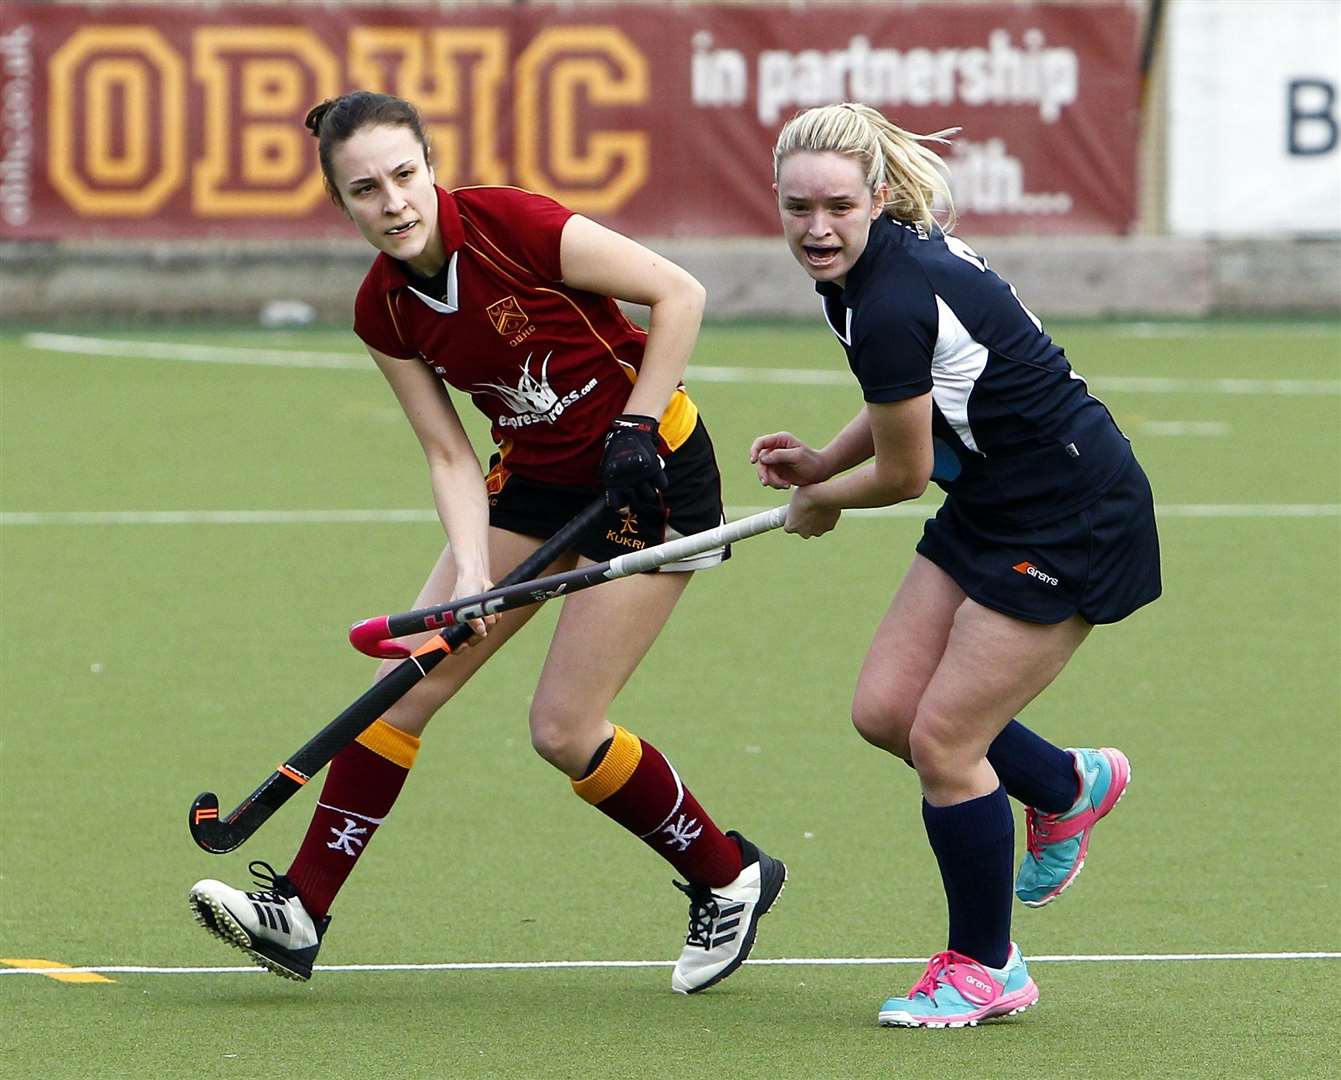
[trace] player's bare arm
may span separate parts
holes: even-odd
[[[750,461],[754,464],[761,483],[779,489],[822,482],[871,458],[875,451],[868,416],[864,408],[822,450],[815,450],[787,431],[757,437],[751,446]]]
[[[563,227],[560,252],[563,280],[566,285],[636,304],[646,305],[650,312],[647,341],[638,379],[623,412],[660,418],[682,378],[697,339],[705,303],[705,290],[693,276],[672,262],[636,242],[580,215],[573,215]]]
[[[804,537],[821,535],[833,527],[842,509],[886,506],[920,497],[930,480],[934,457],[931,434],[931,393],[892,403],[867,404],[865,409],[874,446],[874,460],[856,471],[833,477],[819,484],[798,488],[792,498],[786,529]]]
[[[369,347],[369,351],[396,396],[422,448],[429,467],[431,485],[439,516],[450,543],[457,570],[455,596],[475,595],[492,587],[488,555],[488,504],[478,460],[446,387],[418,360],[394,358]],[[486,634],[485,621],[471,622],[477,634]]]

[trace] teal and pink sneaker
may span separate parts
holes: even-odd
[[[1038,1002],[1039,994],[1017,946],[1011,943],[1007,961],[1002,969],[989,968],[964,955],[948,950],[932,956],[923,975],[904,998],[893,997],[886,1000],[879,1010],[879,1023],[883,1026],[954,1028],[977,1025],[981,1020],[1018,1013]]]
[[[1121,751],[1111,748],[1071,749],[1080,783],[1080,792],[1074,805],[1062,814],[1048,814],[1029,807],[1026,811],[1026,851],[1017,878],[1015,889],[1017,897],[1027,906],[1040,907],[1051,902],[1072,884],[1084,865],[1092,831],[1097,822],[1109,813],[1122,797],[1130,779],[1130,763]]]

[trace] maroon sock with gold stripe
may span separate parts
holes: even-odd
[[[336,895],[401,792],[421,740],[379,719],[332,760],[315,813],[303,842],[287,874],[309,914],[316,920],[326,915]]]
[[[614,737],[596,767],[583,778],[572,781],[574,792],[645,842],[691,882],[720,887],[732,882],[742,871],[740,846],[720,831],[661,753],[653,746],[617,725]]]

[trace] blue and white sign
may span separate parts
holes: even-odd
[[[1341,234],[1341,0],[1175,0],[1168,8],[1168,55],[1167,206],[1170,231],[1182,235],[1235,236],[1294,234]]]

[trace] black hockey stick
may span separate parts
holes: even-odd
[[[190,806],[188,824],[194,843],[211,854],[225,854],[242,845],[283,804],[392,705],[428,674],[444,657],[473,634],[467,622],[449,626],[386,675],[294,753],[229,814],[221,818],[217,794],[211,791],[201,793]],[[528,581],[571,547],[574,540],[606,510],[604,496],[591,503],[503,579],[501,585]]]
[[[349,636],[354,647],[368,655],[386,658],[407,657],[411,651],[390,639],[451,626],[473,619],[567,595],[609,581],[643,572],[775,529],[784,523],[787,507],[781,506],[704,531],[618,556],[610,560],[538,579],[514,583],[505,582],[486,593],[460,598],[442,605],[362,620],[351,628]]]

